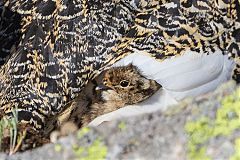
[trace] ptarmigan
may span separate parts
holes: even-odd
[[[234,80],[240,81],[240,12],[238,0],[227,1],[221,0],[182,0],[178,1],[172,0],[139,0],[111,0],[107,1],[97,0],[43,0],[3,0],[4,5],[10,10],[20,15],[22,24],[20,42],[12,52],[10,57],[0,69],[0,117],[11,118],[13,109],[17,108],[19,124],[26,124],[38,131],[44,129],[47,119],[55,116],[64,110],[66,105],[78,95],[87,83],[113,64],[127,56],[139,55],[135,59],[140,62],[144,61],[146,56],[153,59],[152,63],[145,64],[143,69],[139,66],[147,75],[152,76],[176,99],[180,99],[189,95],[194,95],[205,92],[216,87],[217,81],[221,81],[219,72],[225,72],[229,69]],[[183,63],[185,54],[190,63],[166,65],[165,61],[177,59]],[[140,53],[144,53],[145,57],[139,60]],[[163,68],[159,68],[160,64],[165,64]],[[230,76],[226,75],[223,79]]]

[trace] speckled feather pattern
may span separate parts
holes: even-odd
[[[240,28],[240,9],[239,0],[232,0],[228,3],[223,0],[182,0],[178,1],[174,0],[90,0],[33,0],[3,0],[5,4],[8,8],[22,16],[21,38],[20,42],[15,51],[10,58],[0,69],[0,97],[1,115],[6,115],[11,114],[11,110],[16,107],[18,108],[19,118],[21,122],[31,124],[35,129],[39,129],[44,126],[46,119],[61,112],[66,104],[77,96],[88,80],[92,79],[105,69],[123,57],[135,51],[143,51],[160,61],[169,58],[183,54],[188,49],[203,53],[210,54],[217,49],[221,50],[236,62],[233,78],[239,80]]]

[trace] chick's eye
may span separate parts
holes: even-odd
[[[129,84],[129,82],[125,80],[124,80],[120,82],[121,87],[127,87]]]

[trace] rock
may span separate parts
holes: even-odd
[[[111,159],[115,160],[120,159],[140,159],[177,160],[194,159],[199,160],[212,159],[223,160],[228,159],[235,160],[240,159],[240,123],[239,119],[240,115],[240,87],[238,87],[232,82],[228,82],[215,91],[200,97],[185,100],[178,105],[174,106],[163,112],[159,111],[154,113],[137,116],[111,122],[107,122],[96,128],[84,128],[66,137],[62,138],[53,144],[48,144],[43,147],[10,156],[4,154],[0,154],[0,159],[14,160],[21,159],[43,160],[50,159],[62,159],[66,160],[77,159]]]

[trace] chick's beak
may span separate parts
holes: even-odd
[[[106,86],[102,84],[98,84],[95,89],[97,91],[99,91],[108,90],[112,88]]]

